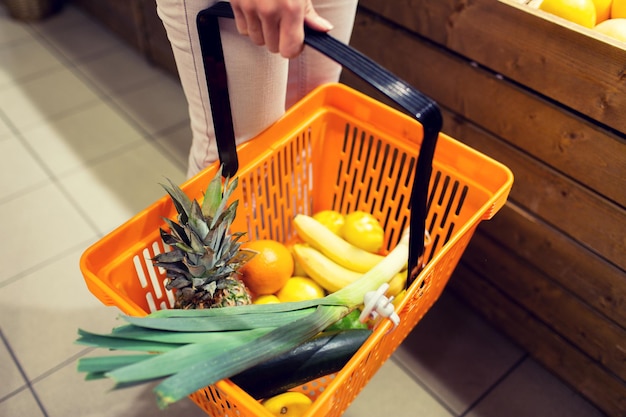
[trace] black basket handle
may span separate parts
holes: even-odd
[[[424,237],[427,209],[428,188],[432,169],[432,162],[439,133],[442,127],[442,117],[439,108],[435,102],[418,91],[413,87],[358,51],[325,33],[305,27],[304,43],[329,57],[364,80],[397,104],[406,112],[422,124],[424,133],[417,162],[411,197],[409,268],[409,275],[407,285],[411,284],[423,267],[424,250]],[[232,177],[238,169],[238,163],[230,103],[227,85],[225,65],[218,22],[218,17],[235,18],[229,2],[219,2],[214,5],[198,13],[197,24],[205,71],[220,161],[223,166],[223,175]]]

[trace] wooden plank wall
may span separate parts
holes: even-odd
[[[440,103],[445,119],[443,131],[507,165],[514,172],[515,182],[507,205],[493,219],[481,225],[450,282],[450,287],[539,361],[609,415],[626,416],[626,50],[588,30],[515,3],[492,0],[362,0],[351,44]],[[344,73],[343,81],[385,101],[355,76]]]

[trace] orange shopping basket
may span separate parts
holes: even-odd
[[[441,133],[441,115],[435,103],[369,59],[325,34],[307,31],[304,43],[327,55],[367,81],[398,104],[408,114],[398,111],[341,84],[330,84],[318,88],[293,107],[279,120],[251,141],[235,148],[217,18],[233,16],[229,4],[219,3],[198,15],[198,25],[207,74],[222,74],[208,81],[221,161],[226,174],[237,175],[240,184],[233,197],[239,200],[239,213],[233,225],[235,230],[247,231],[250,239],[273,239],[288,242],[296,236],[290,220],[298,213],[311,214],[328,208],[345,213],[355,210],[364,210],[374,215],[384,225],[387,251],[393,247],[406,227],[411,225],[411,248],[409,258],[412,282],[396,310],[401,320],[396,328],[388,321],[380,322],[372,334],[341,371],[295,388],[315,399],[306,416],[340,416],[363,388],[439,297],[479,223],[490,218],[504,205],[513,181],[511,171],[501,164]],[[80,264],[88,289],[105,304],[116,306],[128,315],[145,315],[152,311],[172,307],[174,300],[171,292],[165,289],[165,275],[152,265],[151,257],[166,250],[158,232],[164,217],[173,218],[176,212],[169,198],[164,196],[86,250]],[[210,416],[272,417],[270,413],[256,400],[230,380],[223,380],[191,395],[191,399]],[[188,195],[199,197],[220,167],[215,163],[181,186]],[[429,233],[431,243],[424,246],[424,230]]]

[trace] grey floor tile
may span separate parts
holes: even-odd
[[[15,280],[0,288],[0,325],[27,377],[32,380],[40,376],[83,351],[86,347],[75,344],[78,328],[83,328],[93,331],[107,332],[120,323],[116,320],[120,312],[115,307],[106,307],[88,291],[79,269],[79,258],[83,250],[82,248],[61,257],[32,273]]]
[[[163,77],[172,77],[163,73],[164,72],[148,63],[145,58],[129,47],[122,46],[85,62],[79,64],[77,68],[82,74],[107,95],[117,94],[125,92],[146,84],[160,82]]]
[[[119,152],[130,146],[135,146],[145,140],[135,126],[128,121],[106,102],[96,101],[71,113],[63,115],[51,122],[34,127],[25,131],[22,135],[33,151],[50,171],[57,176],[83,168],[87,168],[90,164]]]
[[[3,338],[0,338],[0,375],[2,375],[2,384],[0,384],[0,400],[1,400],[20,389],[26,386],[26,381],[23,376],[13,358],[5,342],[5,337],[3,331]]]
[[[449,417],[454,416],[448,410],[433,398],[420,386],[393,360],[389,360],[382,366],[345,412],[343,417],[389,416],[408,416]]]
[[[0,114],[0,142],[1,142],[6,139],[13,137],[13,132],[7,123],[4,119],[2,114]]]
[[[28,39],[21,42],[8,46],[0,47],[0,78],[0,87],[8,84],[16,80],[27,79],[46,72],[52,69],[61,67],[62,63],[57,58],[38,42],[34,39]]]
[[[45,406],[48,417],[65,417],[69,416],[92,417],[146,417],[150,416],[159,417],[208,417],[201,409],[188,399],[184,399],[163,410],[157,408],[156,398],[152,390],[155,384],[150,384],[122,390],[111,391],[112,385],[110,380],[84,381],[84,375],[77,372],[75,362],[63,367],[53,374],[34,384],[34,390]]]
[[[525,417],[529,416],[538,417],[603,417],[602,413],[538,364],[533,359],[527,359],[517,368],[466,415],[466,417]]]
[[[0,47],[5,47],[8,45],[13,45],[21,41],[32,39],[33,36],[28,26],[22,22],[13,19],[5,12],[4,7],[0,7]]]
[[[95,58],[107,52],[123,46],[123,42],[103,26],[91,20],[80,12],[76,12],[71,6],[66,11],[48,20],[32,27],[37,31],[43,44],[47,45],[58,54],[73,64]]]
[[[433,392],[455,412],[459,414],[463,412],[524,356],[524,352],[488,325],[450,293],[444,293],[395,353],[395,358],[403,363],[412,374]]]
[[[0,109],[16,128],[21,131],[49,122],[59,116],[78,109],[85,105],[98,101],[99,97],[69,70],[61,68],[49,71],[45,74],[33,79],[0,88]]]
[[[45,414],[44,414],[32,393],[29,389],[24,389],[19,392],[6,399],[0,403],[0,416],[7,417],[45,417]]]
[[[62,186],[76,199],[75,203],[87,214],[102,233],[107,233],[119,226],[166,194],[160,185],[167,177],[178,183],[184,181],[185,175],[184,170],[150,143],[142,143],[135,147],[127,149],[112,158],[106,159],[93,164],[87,169],[74,172],[60,179]]]
[[[113,98],[114,102],[148,133],[154,135],[166,130],[177,126],[189,119],[187,102],[183,93],[182,87],[178,81],[171,78],[162,78],[158,83],[154,83],[129,92],[125,94],[115,95]]]
[[[26,147],[15,136],[10,136],[4,140],[0,140],[0,155],[10,155],[10,158],[4,158],[2,164],[0,164],[0,202],[9,198],[32,187],[40,186],[49,181],[49,177]]]
[[[17,275],[42,265],[65,252],[94,238],[96,231],[81,216],[58,188],[51,184],[31,190],[5,202],[0,203],[0,218],[5,219],[2,223],[2,236],[6,239],[10,239],[10,244],[4,245],[0,255],[0,288]]]

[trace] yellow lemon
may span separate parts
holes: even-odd
[[[596,23],[596,7],[594,4],[593,0],[544,0],[539,7],[542,10],[546,12],[560,17],[588,28],[593,28]]]
[[[610,18],[611,13],[611,9],[613,0],[593,0],[596,10],[596,25],[601,22],[606,20]]]
[[[335,234],[340,235],[342,228],[344,224],[344,216],[340,213],[336,211],[332,210],[323,210],[314,214],[313,217],[315,219],[325,226]]]
[[[355,211],[345,215],[345,223],[341,232],[344,239],[353,245],[369,252],[376,253],[382,248],[384,241],[384,232],[383,228],[376,218],[369,213],[361,211]]]
[[[279,394],[263,401],[262,404],[269,412],[278,417],[299,417],[305,414],[312,403],[312,400],[304,394],[300,392],[284,392],[286,393]]]
[[[615,39],[626,43],[626,18],[618,18],[614,19],[609,19],[599,24],[593,28],[593,30]]]
[[[611,10],[611,16],[609,16],[613,19],[618,18],[626,18],[626,0],[614,0],[612,1]]]
[[[271,295],[262,295],[256,298],[253,302],[253,304],[267,304],[280,303],[280,301],[276,295],[275,295],[269,294]]]
[[[298,276],[294,276],[288,280],[285,284],[276,294],[277,298],[282,302],[302,301],[306,300],[317,299],[324,297],[325,293],[322,287],[313,280],[311,278]]]

